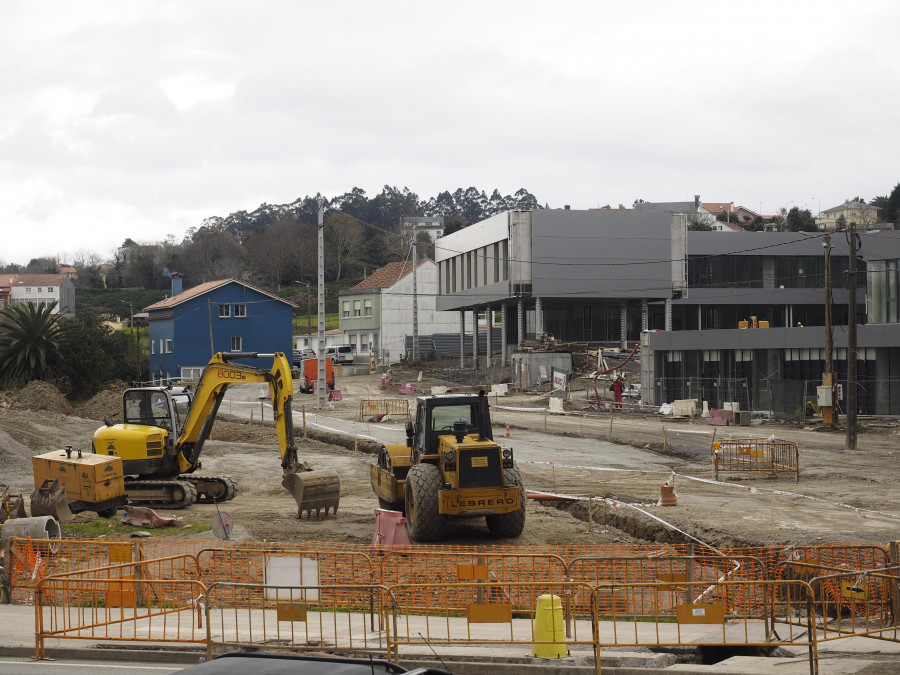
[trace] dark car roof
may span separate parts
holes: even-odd
[[[435,669],[418,669],[411,671],[390,662],[378,659],[343,658],[339,657],[284,654],[235,653],[223,655],[207,662],[196,665],[177,671],[176,675],[252,675],[371,675],[381,673],[416,673],[422,675],[449,675],[446,671]]]

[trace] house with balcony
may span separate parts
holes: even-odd
[[[172,277],[172,296],[143,309],[148,315],[150,349],[149,366],[151,379],[154,384],[164,384],[174,381],[197,380],[214,352],[231,352],[284,353],[290,357],[292,346],[292,327],[294,304],[241,281],[226,279],[202,283],[186,290],[182,290],[182,275],[176,272]],[[262,365],[252,360],[246,362],[257,367]]]
[[[832,231],[840,229],[846,229],[850,223],[854,223],[857,231],[863,231],[879,227],[878,218],[878,207],[857,201],[845,201],[843,204],[824,210],[817,222],[819,229],[827,231]]]
[[[0,278],[0,310],[15,304],[50,305],[55,303],[53,314],[70,314],[75,312],[75,288],[74,284],[67,274],[2,274]]]

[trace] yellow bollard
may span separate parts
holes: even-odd
[[[536,642],[533,646],[532,656],[540,658],[559,658],[568,655],[564,639],[563,613],[561,600],[559,596],[546,594],[537,598],[534,628],[534,637]]]

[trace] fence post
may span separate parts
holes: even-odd
[[[892,609],[895,626],[900,616],[900,578],[895,570],[891,574],[894,579],[892,593]],[[889,558],[891,567],[896,567],[900,562],[900,542],[894,541],[889,542]]]
[[[686,561],[686,579],[685,604],[689,605],[693,604],[692,595],[693,587],[690,583],[693,581],[694,563],[693,557],[694,553],[694,547],[693,543],[688,543],[686,546],[686,554],[688,557]]]
[[[307,434],[306,415],[305,403],[302,407],[302,417],[303,435],[304,439],[308,438]]]

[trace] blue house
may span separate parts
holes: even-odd
[[[292,348],[292,324],[294,304],[235,279],[205,282],[182,292],[182,275],[176,272],[172,277],[172,296],[143,309],[148,313],[150,344],[149,362],[151,381],[155,384],[164,384],[170,381],[197,379],[213,354],[219,352],[253,352],[264,353],[283,352],[290,356]]]

